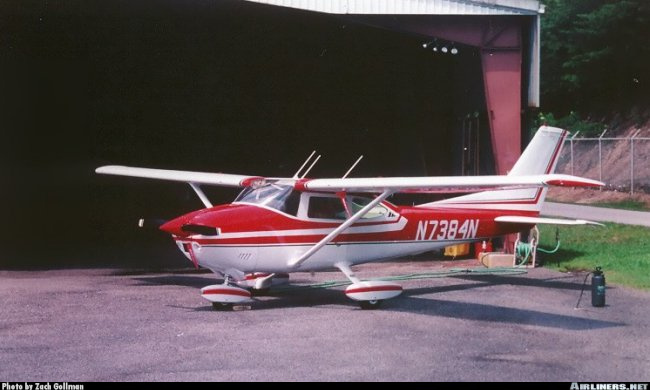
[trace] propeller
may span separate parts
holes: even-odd
[[[140,218],[138,221],[138,226],[139,228],[148,229],[153,229],[158,230],[161,225],[165,224],[168,220],[157,218]]]

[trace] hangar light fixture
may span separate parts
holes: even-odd
[[[450,43],[451,49],[448,44],[439,45],[437,39],[435,39],[432,41],[422,43],[422,47],[425,49],[431,49],[435,53],[440,52],[444,54],[450,53],[453,55],[458,55],[459,51],[453,42]]]

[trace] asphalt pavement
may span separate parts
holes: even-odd
[[[572,204],[545,202],[542,211],[542,215],[551,216],[555,216],[578,219],[582,219],[600,222],[612,222],[622,224],[646,226],[650,228],[650,212],[645,212],[599,207]]]
[[[585,274],[564,274],[537,268],[525,275],[481,276],[459,274],[453,277],[406,281],[404,295],[386,302],[381,310],[365,311],[344,296],[342,287],[330,289],[299,289],[261,298],[232,312],[215,312],[199,295],[199,287],[215,283],[212,274],[185,272],[126,272],[114,270],[1,271],[0,276],[0,381],[131,381],[180,380],[215,381],[341,380],[458,381],[647,381],[650,370],[650,328],[649,293],[613,286],[607,290],[607,307],[594,309],[587,289],[579,309],[575,309]],[[360,266],[358,272],[363,278],[440,270],[439,262],[403,262]],[[314,274],[292,274],[293,283],[304,284],[343,279],[338,271]]]

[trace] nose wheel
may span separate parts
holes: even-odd
[[[251,293],[247,290],[241,288],[228,285],[229,278],[227,277],[224,282],[224,284],[207,286],[201,289],[201,294],[203,298],[211,302],[213,309],[217,311],[228,311],[232,310],[234,305],[251,301]]]

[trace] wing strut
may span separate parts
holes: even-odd
[[[300,265],[323,247],[329,243],[345,230],[361,218],[381,202],[393,193],[393,191],[387,189],[356,213],[327,235],[320,241],[313,246],[299,258],[288,261],[288,266],[295,268]]]
[[[206,208],[212,208],[213,206],[209,199],[207,197],[198,184],[190,182],[191,183],[188,183],[195,192],[200,199],[202,201]]]

